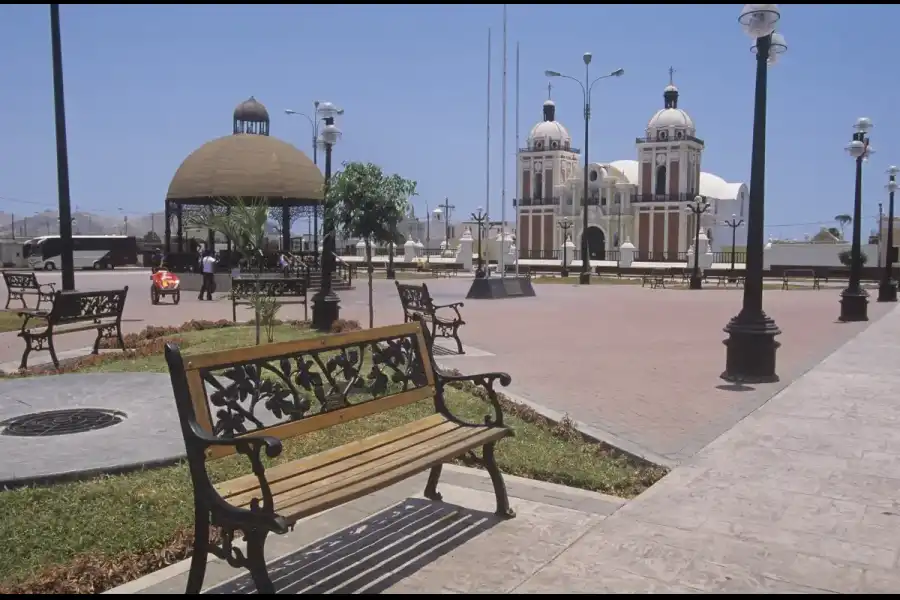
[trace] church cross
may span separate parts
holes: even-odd
[[[548,82],[548,100],[551,100],[552,98],[552,83]]]
[[[670,85],[674,85],[673,76],[674,76],[675,70],[671,65],[669,69]]]

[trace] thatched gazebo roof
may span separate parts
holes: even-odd
[[[301,151],[292,145],[271,136],[240,133],[219,138],[208,142],[190,154],[178,168],[169,186],[166,199],[175,204],[209,205],[235,197],[249,199],[266,198],[271,207],[313,205],[322,203],[324,178],[317,166]]]

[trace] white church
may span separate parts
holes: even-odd
[[[697,136],[693,120],[678,104],[679,92],[672,82],[670,68],[670,83],[663,92],[664,105],[648,122],[644,136],[636,139],[637,160],[590,163],[588,169],[588,227],[586,232],[591,260],[605,260],[607,252],[614,251],[627,240],[636,247],[635,260],[677,262],[684,262],[684,254],[694,243],[695,217],[685,209],[697,195],[703,196],[712,206],[701,218],[701,230],[709,240],[713,253],[731,248],[733,230],[723,223],[734,215],[745,220],[749,188],[743,183],[730,183],[715,175],[700,171],[704,142]],[[521,259],[552,259],[564,243],[564,233],[557,224],[567,217],[573,223],[568,235],[579,250],[582,242],[583,163],[567,129],[556,118],[554,101],[548,99],[543,105],[543,120],[533,127],[527,139],[527,148],[519,150],[517,158],[517,197],[519,216],[516,241]],[[745,245],[746,228],[737,229],[737,245]]]

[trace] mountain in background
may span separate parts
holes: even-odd
[[[73,235],[102,235],[127,234],[142,238],[152,230],[162,239],[164,235],[164,213],[160,212],[141,216],[132,215],[120,216],[97,215],[89,212],[78,211],[73,214]],[[26,217],[17,214],[0,211],[0,239],[19,239],[24,240],[43,235],[59,234],[58,211],[46,211]],[[205,240],[206,234],[205,229],[185,227],[187,235]],[[277,233],[276,223],[270,222],[268,226],[268,233],[273,234]]]

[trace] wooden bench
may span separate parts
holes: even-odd
[[[28,309],[27,304],[25,300],[25,296],[36,296],[37,300],[35,310],[39,310],[42,302],[52,302],[55,291],[55,283],[40,284],[34,272],[28,273],[20,273],[4,271],[3,274],[4,281],[8,291],[8,297],[5,308],[9,310],[11,301],[18,300],[22,302],[22,308]]]
[[[304,276],[294,277],[255,277],[249,276],[233,277],[231,281],[232,287],[230,292],[232,303],[233,321],[236,322],[236,309],[238,305],[253,306],[253,296],[257,294],[276,299],[279,304],[302,304],[304,308],[304,320],[308,320],[308,310],[307,295],[309,287],[309,273]]]
[[[745,277],[734,273],[719,273],[715,275],[716,279],[716,287],[724,286],[726,289],[729,283],[734,283],[735,287],[742,288],[744,285]]]
[[[465,455],[476,458],[489,473],[495,494],[497,514],[508,519],[515,516],[510,508],[504,480],[495,460],[495,444],[514,433],[505,423],[494,382],[507,386],[511,378],[503,372],[468,376],[448,375],[439,371],[428,348],[427,332],[420,322],[415,322],[314,338],[183,357],[176,346],[168,343],[165,351],[192,479],[195,516],[195,540],[186,593],[200,593],[209,553],[224,560],[234,567],[248,569],[259,594],[276,592],[267,571],[264,549],[268,534],[286,534],[298,520],[359,498],[425,471],[430,471],[423,495],[434,501],[442,500],[437,488],[443,464]],[[433,401],[435,414],[323,452],[266,468],[261,459],[262,450],[271,459],[282,453],[282,441],[425,400]],[[488,402],[483,423],[470,423],[453,414],[445,404],[444,391],[447,383],[471,382],[484,388]],[[248,457],[253,473],[213,486],[206,468],[206,462],[236,453]],[[215,545],[209,543],[210,526],[219,528],[221,542]],[[233,547],[238,530],[246,542],[246,554]],[[473,452],[481,447],[481,459]]]
[[[25,318],[18,336],[23,338],[26,344],[20,365],[21,370],[27,369],[27,359],[32,351],[48,350],[54,365],[58,370],[59,363],[54,346],[54,336],[89,330],[97,330],[97,336],[91,354],[99,353],[99,344],[103,338],[116,338],[119,348],[124,349],[121,327],[121,320],[128,289],[127,285],[123,290],[78,292],[72,291],[56,291],[53,300],[53,305],[50,311],[26,310],[17,313]]]
[[[818,273],[812,269],[792,269],[783,271],[781,290],[788,290],[791,278],[797,279],[802,278],[812,280],[812,286],[814,290],[820,289],[820,279]]]
[[[458,334],[458,329],[465,324],[458,309],[464,306],[463,302],[454,303],[446,305],[436,305],[431,297],[426,284],[402,284],[395,281],[404,314],[404,323],[421,319],[426,325],[430,324],[429,343],[433,344],[435,337],[440,337],[456,340],[459,354],[465,354],[463,346]],[[442,309],[446,314],[450,309],[456,314],[451,317],[447,317],[437,314]]]
[[[430,271],[431,271],[433,277],[439,277],[443,276],[446,277],[457,276],[459,272],[463,270],[463,265],[459,263],[431,263]],[[488,268],[486,264],[484,268]]]
[[[649,269],[641,275],[641,286],[643,287],[649,283],[651,289],[665,288],[665,280],[668,275],[670,275],[668,269],[662,268],[656,269],[652,268]]]

